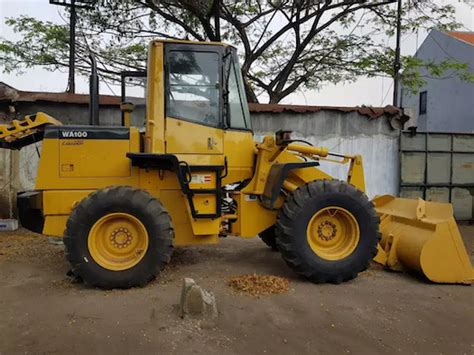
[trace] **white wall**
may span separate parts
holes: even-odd
[[[0,149],[0,218],[8,218],[15,214],[16,205],[15,202],[15,196],[18,191],[33,190],[35,181],[37,168],[39,160],[35,145],[24,147],[21,151],[13,151],[5,149]],[[41,143],[37,143],[39,151],[41,150]]]
[[[13,212],[12,199],[12,189],[13,187],[11,163],[12,163],[12,152],[4,149],[0,149],[0,218],[7,218],[11,217]]]
[[[257,138],[261,139],[265,134],[270,134],[280,129],[293,130],[293,138],[306,140],[314,145],[328,147],[332,152],[347,154],[360,154],[363,158],[367,193],[370,198],[382,194],[398,194],[399,174],[398,137],[399,131],[392,128],[387,117],[383,116],[377,119],[370,119],[357,113],[344,113],[324,111],[299,114],[291,113],[267,113],[253,114],[252,119]],[[343,180],[347,179],[348,166],[326,162],[321,163],[321,169],[333,176]]]

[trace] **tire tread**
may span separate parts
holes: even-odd
[[[142,287],[155,278],[169,261],[173,251],[174,230],[169,213],[160,202],[144,190],[139,189],[128,186],[113,186],[98,190],[92,193],[73,208],[67,222],[64,235],[65,255],[71,266],[72,272],[75,276],[81,278],[87,285],[106,289],[119,288]],[[106,277],[111,272],[99,267],[91,267],[84,259],[84,251],[78,246],[85,241],[81,239],[88,237],[81,234],[86,225],[93,225],[97,219],[109,211],[120,210],[125,200],[132,210],[147,220],[146,225],[150,240],[149,249],[146,253],[151,253],[149,257],[145,256],[137,265],[130,269],[126,270],[128,277]],[[136,267],[143,263],[146,258],[151,267]]]
[[[371,259],[376,256],[377,250],[376,246],[380,239],[381,235],[379,229],[379,218],[376,213],[373,203],[369,201],[365,194],[348,183],[338,180],[317,180],[301,186],[297,189],[288,197],[283,206],[279,211],[276,224],[276,243],[286,264],[300,275],[307,278],[316,283],[333,283],[338,284],[342,282],[348,281],[356,277],[358,273],[367,269]],[[297,251],[294,233],[294,227],[298,222],[298,217],[305,207],[312,201],[328,194],[343,194],[355,202],[368,212],[369,215],[368,222],[375,231],[375,239],[373,244],[370,248],[370,257],[365,260],[359,260],[354,268],[344,271],[339,274],[328,273],[320,270],[313,270]]]

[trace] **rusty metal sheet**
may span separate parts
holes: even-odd
[[[368,107],[364,106],[358,107],[319,106],[303,105],[266,104],[254,103],[249,103],[249,108],[251,112],[260,113],[280,113],[284,112],[301,113],[307,113],[323,111],[337,111],[345,113],[356,112],[371,119],[375,119],[385,115],[392,116],[402,116],[401,110],[393,106],[379,107]]]
[[[58,93],[44,92],[34,92],[18,90],[0,81],[0,102],[4,101],[11,102],[33,102],[40,101],[61,103],[84,104],[89,104],[89,95],[85,94]],[[100,95],[100,104],[102,105],[111,106],[120,105],[121,98],[118,96],[104,95]]]

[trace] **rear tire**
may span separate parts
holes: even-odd
[[[293,192],[288,198],[279,212],[276,225],[277,244],[284,260],[296,273],[316,283],[328,282],[337,284],[355,278],[359,272],[366,270],[370,262],[377,252],[377,244],[380,239],[379,224],[380,222],[373,205],[368,199],[366,195],[348,183],[336,180],[323,180],[312,182],[302,186]]]
[[[278,251],[278,246],[277,246],[275,230],[275,226],[274,225],[263,231],[264,232],[259,233],[259,236],[264,243],[274,251]]]
[[[81,279],[88,285],[105,289],[118,288],[142,287],[157,276],[170,259],[172,254],[174,233],[170,216],[160,202],[145,191],[126,186],[119,186],[99,190],[93,193],[83,200],[73,209],[68,220],[64,238],[66,256],[71,265],[73,274]]]

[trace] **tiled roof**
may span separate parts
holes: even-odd
[[[394,116],[402,114],[400,110],[393,106],[380,107],[360,106],[355,107],[343,106],[320,106],[298,105],[270,104],[265,104],[249,103],[250,112],[258,112],[279,113],[283,112],[300,113],[306,113],[322,111],[336,111],[345,113],[356,112],[370,118],[378,118],[384,115]]]
[[[18,90],[0,81],[0,101],[25,102],[33,102],[40,101],[61,103],[84,104],[89,104],[89,95],[85,94],[73,94],[64,92],[60,93],[24,91]],[[120,105],[121,98],[118,96],[104,95],[100,95],[100,105]]]
[[[251,113],[280,113],[284,112],[291,113],[307,113],[323,111],[336,111],[345,113],[356,112],[371,119],[379,118],[384,115],[393,116],[402,115],[401,111],[394,106],[378,107],[360,106],[356,107],[342,106],[322,106],[300,105],[271,104],[249,103],[249,109]],[[40,101],[47,102],[77,104],[83,104],[87,105],[89,102],[89,95],[83,94],[60,93],[42,92],[34,92],[18,90],[0,81],[0,102],[35,102]],[[100,104],[107,106],[119,106],[121,100],[120,96],[100,95]]]
[[[452,32],[447,32],[448,35],[457,39],[463,41],[472,45],[474,45],[474,32],[468,32],[454,31],[450,31]]]

